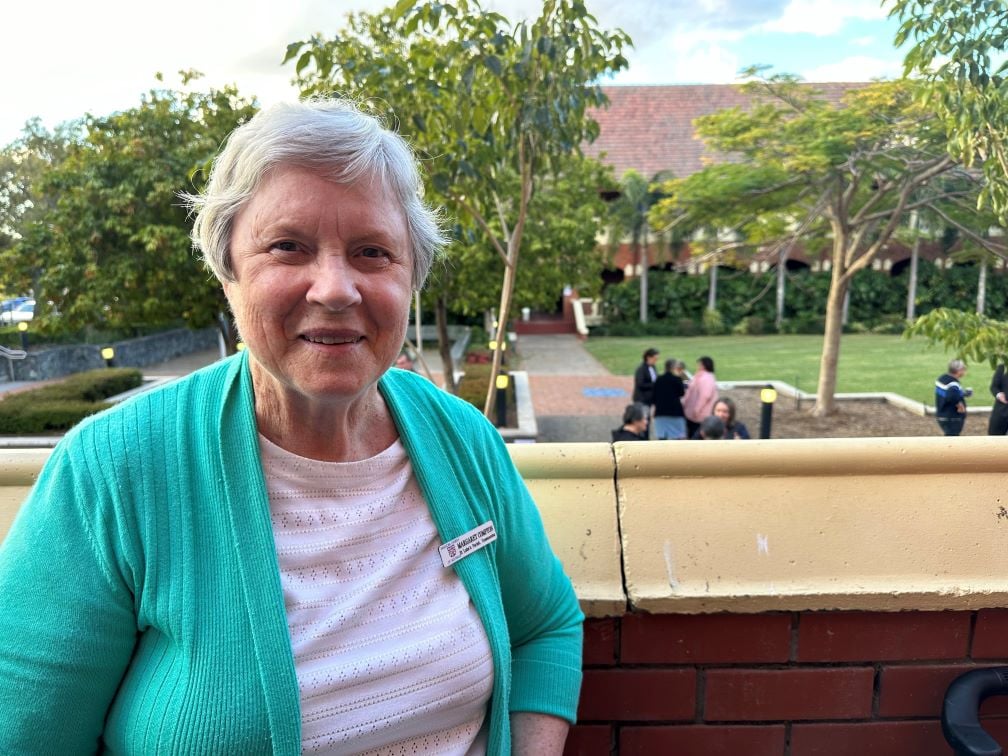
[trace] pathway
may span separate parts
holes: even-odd
[[[516,346],[521,368],[528,372],[533,404],[539,429],[539,440],[544,442],[609,441],[611,430],[618,426],[625,406],[631,401],[632,377],[613,375],[587,352],[578,338],[572,335],[521,335]]]

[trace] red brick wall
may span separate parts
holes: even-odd
[[[572,729],[565,752],[568,756],[734,754],[749,756],[869,756],[950,754],[940,728],[941,705],[947,685],[958,675],[975,667],[1008,665],[1008,610],[982,610],[974,612],[825,612],[688,615],[629,614],[621,618],[590,619],[585,622],[584,679],[577,726]],[[981,709],[983,725],[998,741],[1008,744],[1008,698],[988,700]]]

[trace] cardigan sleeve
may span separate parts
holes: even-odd
[[[581,669],[583,617],[571,583],[550,546],[538,510],[498,436],[496,445],[495,464],[503,495],[498,516],[500,524],[496,555],[502,600],[512,646],[512,670],[510,710],[544,713],[575,722],[582,674]]]
[[[132,653],[137,632],[132,596],[111,554],[115,539],[96,503],[107,493],[81,472],[64,442],[51,456],[0,549],[0,717],[0,753],[92,753],[97,750],[106,715]]]

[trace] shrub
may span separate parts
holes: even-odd
[[[702,325],[704,334],[713,336],[726,334],[728,330],[722,317],[721,313],[717,310],[705,309],[702,318]]]
[[[142,377],[139,370],[130,368],[102,369],[76,374],[58,383],[6,396],[0,403],[0,434],[26,434],[60,432],[66,431],[86,417],[112,406],[102,400],[141,385]]]
[[[744,318],[732,329],[732,333],[739,335],[762,335],[766,333],[766,322],[762,317],[753,315]]]

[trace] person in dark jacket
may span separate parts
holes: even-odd
[[[655,365],[660,351],[654,348],[649,348],[643,353],[642,362],[636,369],[634,377],[634,387],[632,397],[633,401],[649,405],[653,405],[654,386],[657,376]]]
[[[647,422],[645,430],[645,439],[650,438],[650,427],[652,410],[654,402],[654,386],[657,376],[655,365],[659,354],[658,350],[654,348],[649,348],[642,354],[642,362],[635,371],[634,380],[634,387],[632,397],[633,401],[643,403],[647,408]]]
[[[683,378],[684,362],[674,359],[668,359],[665,363],[665,372],[656,379],[653,392],[655,436],[660,440],[678,440],[686,438],[686,422],[681,401],[685,391],[685,383]]]
[[[965,399],[972,395],[972,389],[963,388],[960,381],[967,371],[966,365],[962,360],[954,359],[948,364],[948,372],[940,376],[935,382],[935,397],[936,419],[945,436],[958,436],[962,432],[966,416],[966,408]]]
[[[994,401],[989,418],[988,435],[1005,435],[1008,431],[1008,378],[1003,362],[996,367],[990,386],[990,392],[994,397]]]
[[[621,441],[648,441],[647,431],[650,408],[641,402],[634,402],[626,406],[623,416],[621,427],[611,431],[612,442]]]

